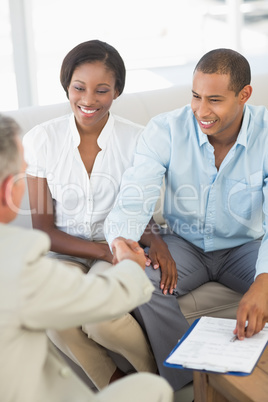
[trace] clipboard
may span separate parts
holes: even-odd
[[[227,370],[223,369],[221,371],[220,366],[220,364],[218,368],[216,365],[213,369],[207,369],[203,367],[198,367],[196,364],[195,367],[191,367],[190,368],[191,364],[187,365],[183,364],[173,363],[168,362],[169,359],[174,353],[183,343],[188,337],[194,329],[200,320],[200,318],[197,318],[182,337],[166,359],[163,364],[167,367],[180,369],[194,371],[192,370],[210,373],[215,373],[227,375],[240,376],[247,376],[251,374],[255,368],[261,356],[267,345],[267,340],[266,342],[262,348],[253,366],[251,372],[235,371]],[[242,341],[236,341],[239,342],[244,342]],[[204,364],[201,365],[204,366]]]

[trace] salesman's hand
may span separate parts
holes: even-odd
[[[264,273],[257,276],[256,280],[251,286],[248,291],[243,297],[240,302],[237,312],[237,320],[236,327],[234,331],[238,338],[238,339],[242,340],[246,337],[250,337],[255,334],[262,330],[264,326],[268,319],[268,274]],[[246,321],[248,321],[247,328],[246,325]]]
[[[123,238],[124,237],[119,237],[115,239],[114,239],[111,245],[113,253],[113,264],[118,264],[116,263],[123,261],[121,260],[129,259],[134,261],[140,265],[143,270],[145,270],[146,256],[145,258],[144,250],[140,247],[138,243],[132,240]]]
[[[151,242],[150,248],[148,254],[152,265],[154,269],[161,268],[161,276],[160,287],[165,295],[168,293],[172,294],[177,285],[178,277],[177,271],[176,264],[172,257],[166,244],[160,236],[156,236]]]

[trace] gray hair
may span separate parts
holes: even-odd
[[[22,162],[18,146],[17,140],[20,130],[20,128],[13,118],[0,114],[0,185],[4,179],[10,175],[16,174],[20,172]]]

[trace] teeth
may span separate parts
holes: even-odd
[[[201,124],[206,125],[212,124],[216,121],[214,120],[212,121],[201,121]]]
[[[87,114],[91,114],[97,111],[95,110],[91,110],[85,109],[81,107],[82,112],[86,113]]]

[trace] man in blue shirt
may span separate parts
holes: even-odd
[[[176,298],[209,281],[217,281],[243,294],[237,313],[237,323],[234,332],[241,339],[252,336],[263,328],[268,317],[268,241],[266,232],[268,209],[268,111],[262,106],[254,107],[246,104],[252,93],[250,67],[248,62],[241,54],[229,49],[216,49],[204,55],[194,69],[191,104],[181,109],[159,115],[152,119],[144,130],[136,150],[134,166],[125,172],[116,205],[106,220],[107,239],[109,243],[118,235],[140,241],[150,247],[149,254],[153,265],[147,269],[147,274],[156,287],[151,301],[136,310],[136,317],[146,330],[158,364],[160,374],[167,378],[174,389],[178,389],[190,380],[190,373],[177,371],[163,367],[163,361],[189,326],[180,310]],[[164,176],[166,185],[164,211],[164,217],[168,226],[166,233],[158,233],[151,221],[143,235],[144,230],[152,215]]]

